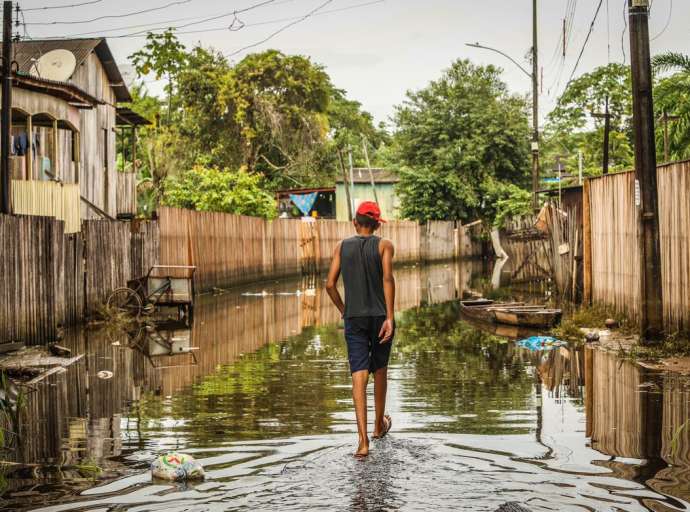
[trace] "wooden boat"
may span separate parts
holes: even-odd
[[[525,305],[519,302],[511,303],[498,303],[492,300],[480,298],[482,299],[462,300],[460,303],[461,312],[465,317],[486,322],[492,322],[495,320],[494,316],[493,309],[497,307],[516,307]]]
[[[543,328],[547,328],[557,324],[560,320],[562,313],[561,309],[553,309],[542,306],[520,306],[516,307],[500,307],[490,308],[494,316],[496,322],[517,326]]]

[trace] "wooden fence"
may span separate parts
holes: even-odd
[[[196,285],[198,290],[208,290],[214,287],[226,287],[258,280],[299,274],[303,270],[318,272],[326,270],[338,241],[353,235],[352,223],[329,220],[310,221],[282,219],[269,221],[257,218],[220,213],[201,212],[172,208],[159,208],[161,264],[192,265],[197,266]],[[425,227],[412,222],[400,221],[383,224],[380,231],[381,236],[392,240],[396,247],[396,262],[451,259],[456,253],[453,222],[435,222]]]
[[[79,184],[63,184],[51,181],[25,180],[12,180],[12,204],[14,213],[24,215],[49,216],[65,222],[64,233],[77,233],[80,229],[80,193]]]
[[[552,274],[550,251],[550,244],[545,235],[534,228],[536,217],[530,215],[512,219],[501,233],[501,244],[508,257],[509,264],[505,270],[510,273],[510,282],[514,285],[530,285],[534,284],[541,285],[549,280]]]
[[[65,222],[49,217],[0,215],[0,260],[4,269],[0,273],[0,343],[22,341],[31,344],[45,344],[55,340],[59,327],[78,323],[95,310],[115,287],[125,286],[127,280],[139,275],[158,260],[158,231],[155,223],[126,223],[111,221],[84,221],[82,233],[64,233]]]
[[[660,455],[661,449],[660,425],[662,418],[662,394],[641,390],[642,385],[650,380],[650,372],[629,361],[622,360],[614,354],[586,346],[585,370],[587,393],[586,407],[587,421],[587,435],[591,437],[592,448],[611,456],[641,459],[656,458]]]
[[[135,172],[127,172],[119,171],[117,173],[116,194],[117,216],[125,218],[132,218],[136,216],[137,212],[137,197],[136,192],[137,176]]]
[[[609,304],[633,318],[639,315],[640,269],[637,229],[637,208],[635,204],[635,176],[631,171],[592,179],[588,182],[591,242],[591,300]],[[657,170],[663,304],[666,327],[668,331],[690,329],[690,162],[679,162],[660,166]],[[585,284],[589,280],[585,268]]]

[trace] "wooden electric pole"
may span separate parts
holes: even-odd
[[[366,139],[364,137],[362,140],[363,151],[365,159],[366,164],[368,169],[370,181],[375,202],[380,205],[377,194],[375,182],[368,154],[367,143]]]
[[[660,119],[663,124],[663,130],[664,152],[664,162],[667,163],[670,161],[670,149],[669,126],[669,122],[680,120],[680,116],[669,115],[665,109]]]
[[[532,58],[532,71],[531,75],[533,88],[532,97],[533,123],[532,148],[532,173],[533,209],[538,209],[539,205],[538,199],[539,179],[539,91],[538,68],[538,23],[537,0],[533,0],[533,35]]]
[[[350,190],[348,182],[347,172],[345,168],[343,155],[342,154],[342,150],[338,149],[339,160],[343,177],[343,183],[345,190],[347,205],[348,217],[351,222],[353,219],[353,211]]]
[[[3,1],[3,38],[2,61],[2,71],[0,129],[0,213],[11,214],[11,191],[10,154],[11,108],[12,77],[11,72],[12,40],[12,1]]]
[[[605,113],[592,113],[592,117],[604,119],[604,131],[603,154],[602,164],[603,174],[609,174],[610,148],[610,141],[611,119],[613,117],[609,110],[609,99],[607,95],[605,105]]]
[[[653,85],[651,68],[648,19],[649,15],[649,0],[628,0],[629,5],[630,42],[633,102],[633,119],[635,150],[636,201],[638,221],[638,235],[641,267],[640,272],[641,287],[640,322],[641,339],[643,343],[659,339],[663,334],[663,314],[657,185],[657,167],[652,89]]]

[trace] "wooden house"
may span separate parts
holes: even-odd
[[[362,201],[374,201],[376,196],[384,219],[389,220],[400,220],[399,199],[395,191],[395,185],[400,179],[393,173],[383,168],[372,168],[371,172],[366,168],[354,168],[352,172],[352,184],[349,184],[350,179],[349,171],[347,175],[348,183],[341,177],[336,178],[336,212],[337,220],[348,220],[348,211],[346,186],[349,186],[349,193],[355,210]],[[376,193],[371,184],[372,174]]]
[[[13,57],[16,62],[12,100],[13,172],[13,209],[15,213],[61,216],[72,215],[70,231],[74,231],[74,216],[81,218],[113,218],[136,215],[136,169],[131,169],[132,175],[126,176],[116,168],[116,130],[122,126],[135,127],[148,122],[127,109],[118,108],[119,104],[131,101],[131,97],[107,43],[103,38],[23,41],[13,45]],[[57,49],[69,52],[74,56],[67,80],[56,81],[41,77],[37,62]]]

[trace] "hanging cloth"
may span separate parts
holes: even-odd
[[[290,194],[290,198],[291,200],[303,214],[304,216],[308,216],[316,201],[318,194],[317,192],[306,194]]]

